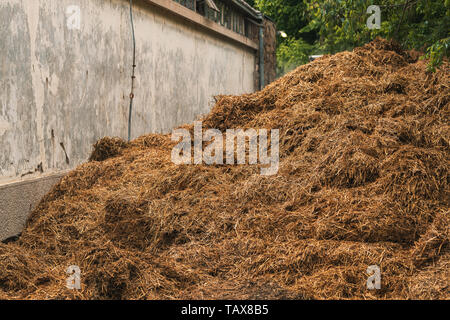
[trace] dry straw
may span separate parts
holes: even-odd
[[[360,48],[321,58],[297,69],[258,92],[241,96],[219,96],[215,107],[203,120],[204,127],[224,130],[234,128],[274,128],[280,130],[280,170],[276,176],[261,176],[257,167],[246,165],[226,166],[176,166],[169,160],[173,144],[168,135],[146,135],[128,143],[118,139],[104,138],[96,144],[89,161],[69,173],[43,199],[31,215],[20,239],[14,243],[0,245],[0,299],[193,299],[228,298],[267,299],[449,299],[449,198],[449,131],[450,67],[447,60],[435,74],[426,73],[426,61],[419,61],[393,43],[378,39]],[[66,267],[77,264],[81,270],[82,290],[72,292],[65,287]],[[366,270],[369,265],[381,266],[382,290],[371,291],[366,288]]]

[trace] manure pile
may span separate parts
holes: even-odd
[[[277,175],[262,176],[257,165],[175,165],[171,161],[172,142],[169,135],[145,135],[129,143],[116,138],[104,138],[96,144],[89,161],[69,173],[43,199],[31,215],[19,241],[0,245],[0,299],[337,299],[450,299],[449,201],[450,129],[450,67],[447,60],[436,74],[426,73],[426,63],[390,42],[378,39],[362,47],[322,58],[298,68],[259,92],[240,96],[218,96],[216,106],[203,120],[204,129],[263,128],[280,130],[280,166]],[[66,269],[71,265],[80,266],[82,290],[66,289]],[[368,290],[366,270],[372,264],[381,268],[381,290]]]

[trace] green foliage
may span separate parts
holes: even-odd
[[[319,37],[318,46],[328,53],[333,53],[345,50],[349,50],[359,45],[366,43],[378,35],[386,37],[388,33],[392,31],[389,24],[383,23],[381,29],[376,29],[370,30],[366,25],[366,21],[369,16],[366,12],[367,8],[372,4],[372,1],[362,0],[342,0],[338,1],[332,0],[325,0],[321,1],[307,1],[308,17],[310,21],[307,27],[303,28],[301,32],[316,30]]]
[[[406,49],[416,49],[426,52],[425,56],[429,61],[429,71],[435,70],[449,53],[450,7],[450,0],[254,0],[254,6],[276,21],[278,30],[284,30],[288,35],[287,39],[279,38],[278,50],[277,55],[279,72],[285,72],[291,69],[294,65],[308,62],[305,57],[310,54],[333,53],[345,50],[349,50],[366,43],[379,36],[389,39],[395,39]],[[381,29],[369,29],[366,24],[367,20],[370,16],[367,12],[367,8],[373,4],[379,5],[381,9]]]
[[[277,49],[277,62],[278,60],[277,73],[279,74],[283,74],[292,70],[296,67],[303,64],[307,63],[309,60],[309,55],[311,55],[314,49],[314,46],[307,43],[302,39],[288,38],[279,45]]]
[[[317,40],[317,35],[315,30],[308,32],[301,32],[301,29],[307,26],[309,22],[307,18],[307,10],[306,3],[301,0],[254,0],[254,6],[275,21],[278,30],[283,31],[289,36],[285,39],[278,35],[277,64],[277,74],[281,75],[291,70],[299,65],[304,64],[308,62],[308,56],[313,52],[314,44]]]
[[[310,24],[303,30],[308,31],[312,29],[317,30],[320,37],[319,42],[324,49],[331,53],[343,50],[348,50],[365,43],[378,36],[399,41],[406,48],[422,49],[431,45],[437,41],[447,37],[450,27],[449,21],[450,15],[449,0],[444,4],[443,0],[398,0],[380,0],[376,1],[370,0],[329,0],[317,1],[305,0],[308,4],[308,9]],[[371,30],[365,25],[369,16],[366,12],[367,8],[375,3],[381,7],[382,15],[382,21],[381,28]]]
[[[297,38],[301,37],[300,30],[310,22],[306,19],[307,13],[306,3],[301,0],[255,0],[255,6],[265,14],[273,19],[277,26],[278,30],[282,30],[292,37]],[[302,37],[305,41],[312,43],[317,39],[315,33],[313,34],[303,34]]]
[[[437,67],[442,63],[444,56],[449,56],[450,46],[450,38],[446,38],[438,41],[429,47],[425,56],[430,61],[428,66],[428,70],[432,72],[435,72]]]

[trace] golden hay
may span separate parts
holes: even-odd
[[[378,39],[360,48],[324,57],[300,67],[256,93],[239,96],[218,96],[216,106],[203,120],[204,127],[223,130],[235,128],[272,128],[280,130],[280,167],[277,175],[261,177],[258,166],[248,165],[175,165],[169,160],[173,144],[168,135],[146,135],[129,143],[116,138],[104,138],[96,144],[89,161],[66,175],[43,199],[32,213],[18,242],[0,245],[0,299],[331,299],[450,299],[449,280],[449,207],[450,67],[447,60],[436,74],[426,73],[426,61],[417,61],[417,54],[402,51],[397,44]],[[82,290],[73,292],[65,287],[66,267],[77,264],[81,269]],[[371,264],[381,267],[382,289],[374,291],[366,289],[367,269]]]

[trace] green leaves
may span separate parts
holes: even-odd
[[[277,51],[278,71],[277,69],[278,74],[284,74],[292,70],[296,67],[303,64],[308,63],[309,59],[309,55],[313,53],[314,46],[307,43],[302,39],[289,38],[278,46]]]
[[[255,6],[265,14],[274,19],[278,29],[285,31],[289,35],[295,37],[299,37],[299,31],[302,27],[306,26],[308,22],[305,18],[306,7],[302,0],[255,0]],[[313,36],[311,43],[316,39]]]
[[[436,42],[428,48],[426,53],[425,58],[429,59],[428,71],[433,72],[435,72],[437,67],[442,63],[444,56],[448,56],[449,55],[450,47],[450,38],[445,38],[447,39],[443,39]]]
[[[334,53],[345,50],[350,50],[357,46],[361,46],[379,36],[389,39],[396,39],[406,49],[417,49],[426,52],[425,58],[429,60],[429,70],[434,71],[441,64],[444,57],[449,55],[450,5],[450,0],[319,0],[254,0],[256,7],[276,21],[278,30],[284,30],[288,35],[287,39],[279,38],[277,54],[279,71],[285,72],[300,64],[308,62],[307,56],[311,54]],[[367,8],[372,4],[381,6],[381,29],[368,29],[366,23],[370,16],[367,12]]]

